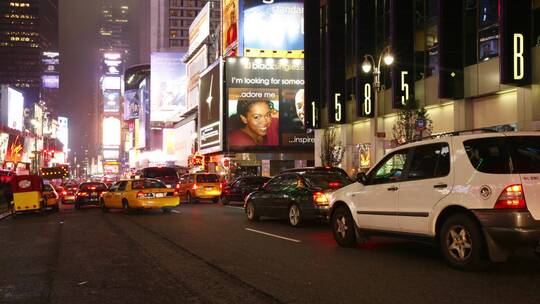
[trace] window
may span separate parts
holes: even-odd
[[[197,182],[204,183],[214,183],[219,182],[219,178],[217,175],[213,174],[200,174],[202,175],[197,175]]]
[[[279,176],[272,179],[267,183],[266,190],[267,190],[271,192],[275,192],[281,190],[281,184],[283,177],[284,176]]]
[[[118,187],[118,191],[125,191],[126,189],[127,183],[129,182],[125,181],[124,181],[120,182],[120,183]]]
[[[387,158],[373,170],[368,178],[368,184],[378,184],[383,183],[394,182],[400,180],[404,169],[405,165],[407,159],[408,149],[397,151],[390,155],[386,157]]]
[[[513,173],[540,173],[540,137],[536,136],[524,136],[520,137],[511,137],[509,142],[511,149],[511,153],[513,168]]]
[[[284,175],[286,176],[282,176],[281,185],[280,191],[291,191],[297,188],[300,182],[301,181],[299,177],[295,175]]]
[[[109,190],[111,192],[117,191],[121,183],[122,182],[116,182],[114,185],[113,184]]]
[[[144,180],[144,188],[167,188],[167,186],[162,182],[158,180],[146,179],[148,180]]]
[[[464,147],[472,166],[479,172],[495,174],[510,174],[510,158],[505,147],[503,138],[483,138],[479,139],[469,140],[464,142]]]
[[[440,177],[448,175],[450,170],[450,163],[449,146],[445,143],[440,144],[431,144],[414,148],[414,152],[407,179],[419,179]]]

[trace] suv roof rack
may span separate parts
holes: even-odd
[[[435,139],[445,137],[464,135],[469,134],[490,133],[496,133],[503,132],[492,128],[478,128],[476,129],[472,129],[456,131],[436,134],[422,137],[420,138],[414,139],[405,143],[406,144],[410,143],[417,142],[429,139]]]

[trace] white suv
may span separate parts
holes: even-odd
[[[340,246],[353,246],[357,240],[363,240],[368,236],[378,234],[425,238],[438,242],[445,258],[451,266],[462,269],[476,269],[485,265],[487,260],[502,262],[518,247],[532,247],[539,253],[540,227],[540,133],[513,132],[509,133],[488,133],[447,136],[404,145],[390,152],[365,175],[360,173],[357,182],[340,189],[331,195],[330,216],[334,238]]]

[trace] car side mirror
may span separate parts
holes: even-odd
[[[367,180],[367,177],[365,173],[364,172],[361,172],[357,173],[356,177],[356,181],[360,183],[365,184]]]

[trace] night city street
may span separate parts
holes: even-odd
[[[540,0],[0,0],[0,304],[279,303],[454,304],[540,304]]]
[[[393,239],[377,238],[355,248],[338,248],[326,224],[309,224],[301,229],[290,228],[285,221],[267,220],[251,223],[246,220],[243,209],[237,206],[225,206],[203,203],[199,205],[182,205],[169,215],[153,212],[126,214],[120,211],[104,214],[97,208],[77,210],[65,205],[59,213],[45,216],[25,215],[15,220],[10,218],[0,221],[0,240],[3,249],[0,258],[0,303],[484,303],[538,303],[540,299],[539,260],[529,251],[519,252],[508,262],[483,273],[470,273],[453,270],[445,265],[437,247]],[[273,234],[290,240],[265,235],[254,231]]]

